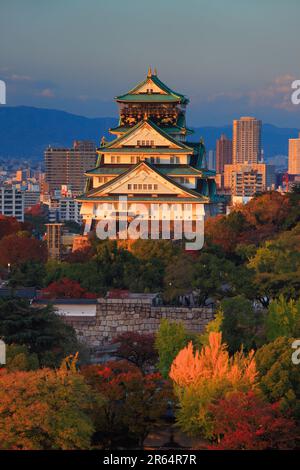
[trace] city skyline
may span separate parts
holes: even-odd
[[[2,49],[0,56],[0,78],[7,83],[7,106],[25,105],[57,109],[92,117],[117,116],[117,109],[112,102],[112,98],[128,89],[136,79],[142,79],[149,65],[157,67],[159,76],[175,89],[180,89],[192,99],[188,118],[191,125],[223,125],[242,115],[252,115],[263,121],[286,127],[298,127],[300,107],[291,103],[291,82],[300,78],[300,72],[297,62],[297,25],[300,7],[296,0],[289,0],[289,8],[278,1],[266,0],[244,4],[231,0],[225,3],[217,0],[211,2],[190,0],[183,5],[178,0],[161,2],[155,0],[149,4],[132,0],[110,4],[99,0],[55,2],[50,5],[37,4],[31,0],[24,2],[13,0],[1,6],[0,29],[0,40],[11,47]],[[8,40],[13,33],[14,41]]]

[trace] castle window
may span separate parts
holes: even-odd
[[[154,184],[154,190],[158,190],[158,185],[156,184]]]
[[[128,184],[128,190],[131,190],[132,189],[132,185],[130,184]]]

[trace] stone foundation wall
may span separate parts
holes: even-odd
[[[99,348],[104,347],[118,334],[124,332],[154,333],[158,329],[161,319],[166,318],[172,321],[183,321],[187,329],[192,332],[199,333],[203,332],[205,325],[215,317],[212,308],[191,308],[177,307],[153,306],[151,301],[147,300],[129,299],[99,299],[96,311],[96,316],[92,317],[74,316],[65,317],[65,321],[73,326],[77,334],[78,338],[91,348]]]

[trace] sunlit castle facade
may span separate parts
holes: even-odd
[[[104,223],[114,219],[117,229],[117,237],[126,238],[126,226],[136,219],[143,219],[143,228],[155,224],[158,239],[163,230],[162,224],[170,222],[171,238],[175,223],[188,221],[192,227],[196,224],[196,220],[216,213],[218,200],[214,178],[215,172],[208,170],[206,166],[204,142],[187,142],[186,138],[194,132],[186,127],[185,115],[188,99],[182,95],[173,91],[159,80],[156,71],[149,70],[146,78],[128,93],[115,98],[119,108],[119,125],[109,131],[116,138],[108,143],[102,138],[101,147],[97,150],[98,156],[97,167],[84,173],[87,177],[86,192],[77,198],[82,203],[81,214],[85,223],[85,235],[96,229],[99,221]]]

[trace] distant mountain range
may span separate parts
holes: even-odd
[[[117,119],[112,117],[88,118],[57,110],[20,106],[14,107],[0,106],[0,157],[5,159],[14,158],[34,158],[42,161],[45,148],[49,145],[60,147],[69,147],[75,139],[81,140],[86,139],[94,140],[98,146],[103,135],[111,139],[108,129],[117,124]],[[269,124],[264,124],[262,133],[263,145],[266,158],[278,155],[287,155],[288,149],[288,138],[297,137],[299,130],[292,128],[282,128]],[[216,139],[224,132],[230,138],[232,131],[231,125],[223,126],[194,128],[195,133],[190,140],[198,140],[203,136],[207,150],[215,148]]]

